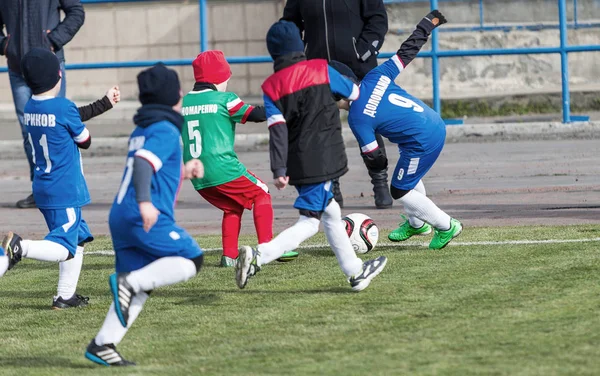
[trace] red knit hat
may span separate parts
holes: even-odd
[[[222,51],[215,50],[211,50],[200,53],[192,64],[196,83],[197,82],[202,82],[214,84],[219,84],[228,80],[232,75],[230,67]]]

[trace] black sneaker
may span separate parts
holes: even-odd
[[[85,357],[89,360],[97,364],[107,366],[134,366],[137,365],[133,362],[128,361],[122,358],[122,356],[118,353],[114,344],[97,345],[93,339],[88,346],[86,350]]]
[[[136,294],[131,285],[127,282],[126,278],[129,273],[113,273],[109,278],[109,283],[117,315],[123,327],[127,328],[129,313],[129,309],[133,298]]]
[[[17,263],[21,261],[22,257],[22,247],[21,243],[22,239],[19,235],[13,233],[13,232],[9,232],[4,238],[1,245],[3,249],[4,248],[6,256],[8,257],[9,261],[8,270],[12,269]]]
[[[372,279],[376,277],[384,268],[387,262],[387,257],[381,256],[375,259],[369,260],[364,262],[362,271],[359,275],[349,278],[348,282],[349,281],[354,291],[361,291],[368,287]]]
[[[61,297],[54,299],[52,306],[52,310],[58,310],[70,308],[86,307],[89,303],[89,298],[78,294],[74,294],[71,298],[65,300]]]
[[[32,193],[27,198],[20,200],[16,203],[17,208],[21,208],[26,209],[31,208],[35,208],[37,207]]]

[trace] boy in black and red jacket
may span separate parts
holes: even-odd
[[[304,46],[297,27],[293,22],[279,21],[272,26],[267,34],[267,47],[274,62],[274,73],[262,84],[268,126],[270,133],[270,157],[275,186],[281,190],[289,184],[295,186],[299,194],[293,206],[301,212],[298,222],[267,243],[260,244],[255,249],[248,246],[241,247],[236,268],[236,280],[239,288],[244,288],[249,278],[258,272],[261,266],[278,258],[286,252],[297,248],[300,243],[316,234],[322,218],[327,239],[354,291],[360,291],[367,287],[372,279],[382,271],[387,261],[384,256],[364,263],[356,255],[343,226],[340,207],[333,197],[331,180],[347,173],[347,159],[341,131],[341,123],[334,95],[353,101],[359,97],[359,87],[329,66],[325,59],[307,60],[303,52]]]

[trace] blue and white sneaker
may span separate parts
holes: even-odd
[[[236,265],[236,282],[239,288],[242,289],[246,286],[249,278],[257,273],[261,269],[257,264],[257,259],[260,253],[255,249],[249,246],[242,246],[239,250],[239,254]]]
[[[132,362],[126,360],[118,353],[114,344],[98,345],[96,344],[94,338],[88,346],[86,350],[85,357],[89,360],[97,364],[107,366],[135,366],[136,364]]]
[[[349,278],[348,280],[351,286],[354,291],[361,291],[368,287],[372,279],[376,277],[385,268],[387,261],[387,257],[381,256],[375,259],[369,260],[364,262],[362,271],[357,275]]]
[[[118,317],[123,327],[127,327],[129,316],[129,309],[133,298],[136,294],[131,285],[127,282],[126,278],[129,273],[113,273],[109,278],[110,289],[113,296],[113,301],[115,305],[115,309]]]

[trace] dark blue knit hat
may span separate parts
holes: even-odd
[[[354,73],[350,67],[345,64],[335,60],[329,61],[329,65],[342,75],[345,76],[351,80],[356,84],[359,84],[359,80],[355,73]]]
[[[54,53],[46,49],[38,48],[31,48],[23,57],[21,61],[21,71],[29,88],[31,89],[33,94],[40,94],[48,91],[55,87],[60,79],[60,64],[58,59]]]
[[[158,63],[153,66],[139,73],[137,77],[139,92],[139,99],[142,104],[160,104],[172,106],[178,103],[181,98],[181,88],[177,73],[173,70],[168,68],[162,63]]]
[[[297,27],[293,22],[281,20],[271,26],[266,37],[267,48],[271,56],[274,60],[279,57],[294,52],[304,52],[304,46],[299,29]]]

